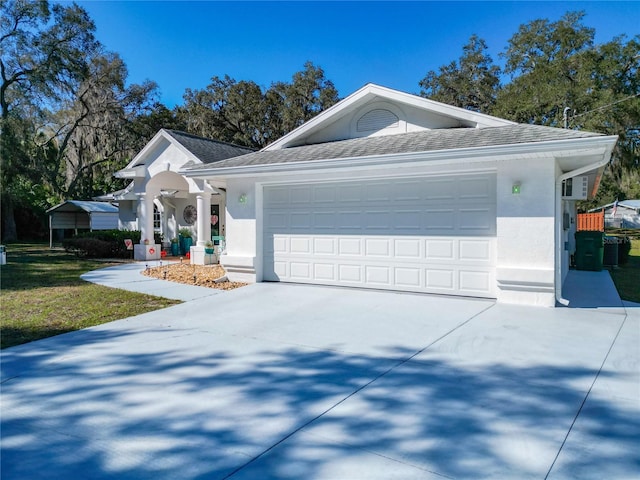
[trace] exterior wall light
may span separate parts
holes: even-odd
[[[246,193],[244,193],[240,195],[238,201],[241,204],[246,204],[248,198]]]
[[[521,192],[521,183],[519,182],[512,184],[512,194],[515,195],[519,195]]]

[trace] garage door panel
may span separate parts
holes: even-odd
[[[364,200],[367,202],[378,202],[383,201],[387,202],[391,199],[390,188],[391,186],[386,182],[370,182],[365,187],[365,196]]]
[[[423,286],[422,275],[423,277],[421,268],[411,267],[395,267],[394,271],[395,279],[395,285],[402,287],[414,289],[419,289]]]
[[[314,228],[321,230],[335,231],[336,225],[336,212],[332,211],[315,211],[311,216],[313,223]]]
[[[339,255],[346,256],[358,256],[362,255],[363,247],[362,248],[363,239],[359,238],[338,238],[338,249]]]
[[[312,199],[311,194],[311,190],[306,186],[300,186],[298,187],[291,187],[290,192],[290,203],[299,206],[304,205],[308,205]]]
[[[294,212],[289,215],[289,225],[284,227],[283,226],[281,230],[277,230],[273,225],[269,225],[269,229],[272,231],[281,231],[283,234],[289,231],[304,230],[310,230],[313,224],[313,217],[306,212]]]
[[[360,217],[359,222],[363,222],[364,230],[368,231],[375,230],[381,230],[386,231],[392,229],[392,215],[390,210],[369,210],[364,212],[363,217]]]
[[[454,209],[439,209],[435,210],[425,209],[423,213],[423,224],[424,228],[427,232],[440,231],[448,231],[452,232],[455,230],[456,220],[456,215]]]
[[[383,286],[388,287],[392,285],[391,278],[391,268],[386,266],[365,266],[365,276],[367,284],[377,287]]]
[[[436,290],[441,291],[445,290],[449,293],[453,293],[455,290],[455,272],[450,269],[425,268],[426,288],[430,290]]]
[[[274,281],[283,280],[289,277],[288,271],[288,267],[289,263],[285,261],[280,261],[272,259],[274,258],[265,257],[266,259],[271,260],[269,264],[274,266],[268,273],[265,279]]]
[[[315,205],[330,204],[334,204],[336,200],[336,186],[323,186],[313,186],[313,199]]]
[[[407,181],[397,181],[395,184],[393,199],[400,202],[409,202],[414,204],[420,201],[422,198],[424,190],[422,181],[417,180],[411,180]]]
[[[362,284],[362,265],[346,264],[338,264],[338,274],[339,272],[338,281],[341,282],[355,284]]]
[[[488,208],[461,208],[458,213],[459,230],[480,234],[490,235],[495,234],[495,211],[487,207]]]
[[[477,177],[473,178],[464,178],[460,180],[458,184],[459,194],[459,199],[465,201],[476,201],[481,200],[490,201],[495,195],[495,187],[491,178],[483,177]]]
[[[286,230],[289,226],[289,216],[286,212],[270,211],[265,216],[265,224],[269,225],[270,230],[275,231],[282,231]]]
[[[314,263],[314,278],[323,281],[333,282],[337,281],[336,273],[337,267],[335,264],[329,263]]]
[[[395,211],[392,217],[392,225],[395,230],[411,232],[419,232],[423,227],[422,223],[420,220],[422,216],[422,211],[418,209],[414,209],[410,210],[399,210]]]
[[[433,201],[435,200],[440,201],[446,200],[447,201],[453,201],[455,198],[457,188],[454,180],[434,179],[424,181],[425,195],[425,199]]]
[[[292,280],[309,281],[313,279],[311,272],[311,263],[307,261],[292,261],[289,263],[290,277]]]
[[[476,239],[478,240],[461,239],[459,242],[459,259],[462,261],[485,262],[490,263],[493,257],[492,242],[488,240]]]
[[[413,260],[419,260],[423,254],[421,247],[422,243],[421,239],[416,238],[410,239],[397,239],[397,238],[393,240],[394,244],[394,257],[399,258]]]
[[[314,238],[313,243],[313,253],[316,255],[336,255],[336,238],[327,237],[329,238]]]
[[[289,253],[293,255],[300,254],[308,255],[312,253],[311,247],[311,243],[312,239],[309,237],[291,237],[289,241],[290,246],[288,254]]]
[[[426,247],[426,253],[425,260],[448,260],[450,261],[455,259],[455,240],[451,239],[428,239],[425,241]]]
[[[375,257],[389,257],[391,250],[390,243],[390,239],[378,238],[365,238],[365,255]]]
[[[270,238],[274,239],[270,242],[266,242],[266,246],[265,251],[266,254],[272,254],[276,253],[281,254],[286,254],[290,253],[289,242],[290,244],[290,237],[286,236],[273,236]]]
[[[495,259],[496,255],[495,220],[495,175],[483,174],[454,177],[401,179],[382,181],[265,187],[264,279],[269,280],[364,287],[488,297],[495,297]],[[283,204],[285,198],[296,203]]]
[[[263,196],[265,204],[269,204],[270,206],[275,207],[279,206],[286,207],[291,203],[289,197],[290,187],[272,187],[267,191],[265,191]]]
[[[337,193],[339,202],[343,204],[354,203],[360,204],[363,199],[363,187],[358,184],[355,185],[350,183],[348,184],[339,184],[337,187]]]
[[[338,230],[344,230],[353,231],[357,229],[358,222],[361,222],[362,210],[354,210],[350,211],[345,211],[337,213],[336,223],[338,227]]]
[[[459,272],[460,291],[467,293],[482,293],[489,290],[490,286],[491,275],[487,272],[462,269]]]

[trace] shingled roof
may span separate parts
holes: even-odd
[[[250,153],[255,152],[255,149],[240,146],[215,140],[205,138],[175,130],[165,129],[166,132],[199,159],[204,164],[208,164]]]
[[[215,168],[226,168],[299,162],[408,153],[506,145],[575,139],[602,136],[601,134],[533,125],[518,124],[497,127],[477,128],[463,128],[428,130],[388,136],[367,137],[286,148],[279,150],[255,152],[217,162]],[[211,167],[211,165],[199,165],[191,168],[192,171]]]

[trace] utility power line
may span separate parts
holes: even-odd
[[[594,109],[589,111],[578,114],[572,116],[572,119],[575,118],[579,117],[598,111],[608,108],[619,103],[621,103],[630,99],[640,96],[640,93],[638,93],[627,97],[603,106]]]

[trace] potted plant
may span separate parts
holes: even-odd
[[[179,231],[179,236],[181,240],[180,244],[181,248],[182,254],[186,255],[189,252],[193,242],[191,230],[188,228],[181,228]]]
[[[212,255],[214,252],[214,245],[212,241],[209,241],[205,242],[205,253],[209,255]]]
[[[179,239],[175,237],[171,239],[171,252],[172,256],[177,256],[180,254],[180,250]]]

